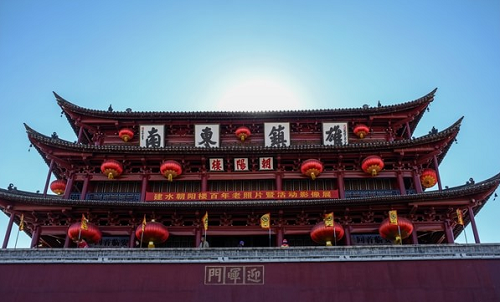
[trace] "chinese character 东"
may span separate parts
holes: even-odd
[[[212,147],[209,145],[215,145],[216,143],[216,142],[211,140],[213,135],[213,132],[211,128],[207,126],[207,127],[204,128],[200,134],[202,141],[197,144],[201,145],[205,145],[203,146],[209,148]]]

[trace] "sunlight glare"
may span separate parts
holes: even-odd
[[[217,101],[217,110],[226,111],[258,111],[281,110],[292,110],[301,109],[301,101],[298,93],[292,87],[274,79],[257,78],[244,81],[231,86],[223,93],[221,98]]]

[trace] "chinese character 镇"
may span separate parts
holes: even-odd
[[[275,146],[280,147],[286,147],[287,140],[286,142],[285,138],[285,134],[284,131],[285,127],[279,124],[277,129],[274,125],[269,135],[271,143],[271,147]]]

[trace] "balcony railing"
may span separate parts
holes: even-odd
[[[76,249],[0,249],[0,263],[137,263],[214,263],[285,262],[298,262],[375,261],[426,260],[461,259],[500,259],[500,244],[442,244],[440,245],[401,245],[367,246],[307,247],[272,248],[208,248],[204,249],[194,248],[170,248],[140,249],[118,248],[96,249],[92,248]]]
[[[345,197],[348,198],[371,197],[376,196],[392,196],[401,195],[399,190],[346,190],[345,193]],[[411,189],[407,189],[405,193],[409,195],[412,194],[416,194],[416,191]]]
[[[139,202],[140,200],[140,193],[89,193],[87,194],[86,195],[85,200],[101,200],[106,201],[111,200],[130,201],[134,201]],[[80,194],[78,193],[74,193],[70,194],[70,199],[75,200],[79,200],[80,198]]]

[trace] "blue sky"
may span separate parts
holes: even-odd
[[[111,103],[115,111],[130,108],[136,111],[270,110],[342,108],[360,107],[364,104],[375,106],[379,100],[385,106],[419,98],[437,87],[436,98],[420,123],[415,136],[425,135],[434,126],[440,131],[465,115],[457,145],[453,145],[440,167],[442,182],[448,186],[462,185],[471,177],[480,182],[500,172],[499,148],[500,70],[500,1],[493,1],[346,1],[19,1],[0,1],[0,128],[3,132],[0,162],[0,187],[5,188],[12,182],[20,190],[32,191],[43,190],[48,168],[35,150],[28,151],[29,144],[22,122],[26,123],[38,131],[48,135],[55,131],[65,140],[77,140],[55,101],[52,90],[81,107],[106,110]],[[500,198],[489,201],[476,218],[482,242],[500,242],[497,223],[500,212]],[[8,218],[0,215],[0,240],[3,240]],[[18,246],[28,246],[29,240],[21,234]],[[17,231],[13,230],[9,246],[13,246]],[[470,226],[467,230],[468,241],[473,242]],[[456,241],[466,242],[462,235]]]

